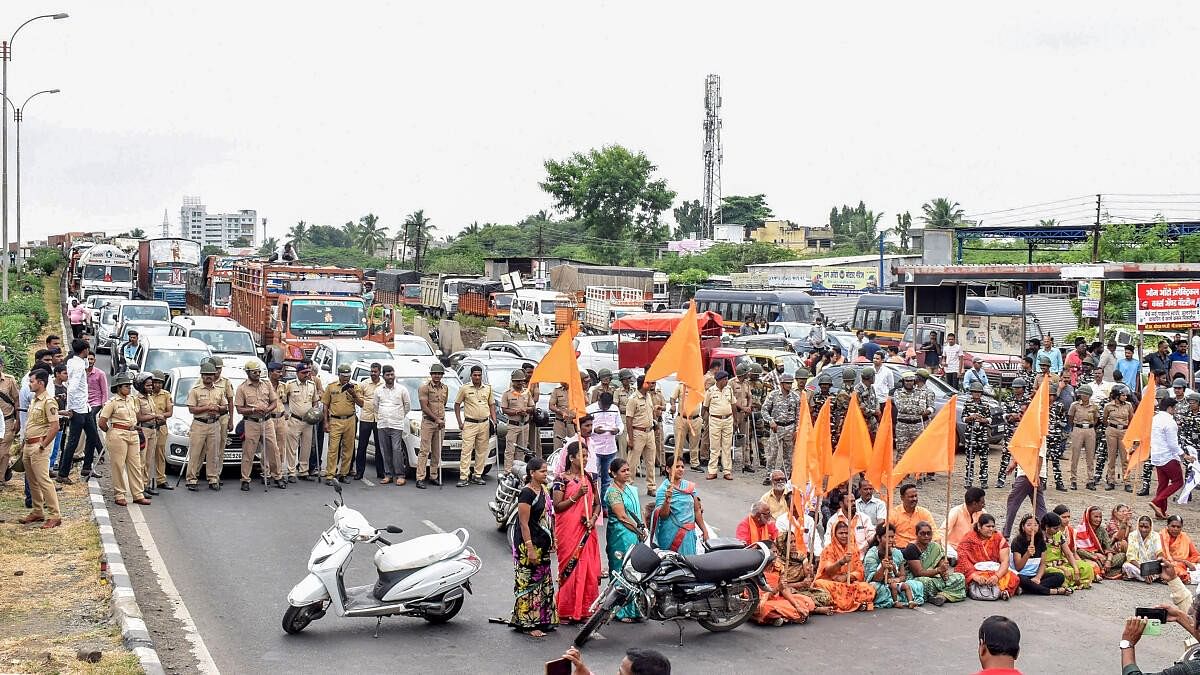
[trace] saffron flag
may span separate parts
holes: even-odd
[[[1128,456],[1128,461],[1126,471],[1126,478],[1136,470],[1140,471],[1143,463],[1149,459],[1150,453],[1150,441],[1152,420],[1157,402],[1155,398],[1156,388],[1154,379],[1150,378],[1122,440]]]
[[[666,341],[645,375],[646,381],[657,381],[675,373],[679,382],[687,385],[687,396],[683,406],[683,410],[691,410],[703,402],[705,392],[703,366],[695,301],[692,301],[679,326]]]
[[[565,383],[568,388],[568,400],[570,407],[575,413],[577,419],[586,414],[586,396],[583,389],[573,341],[579,331],[578,322],[573,322],[558,337],[541,361],[535,368],[530,378],[529,386],[533,388],[538,382]]]
[[[795,490],[804,490],[806,485],[810,478],[809,469],[809,439],[813,431],[812,421],[807,392],[800,392],[801,401],[794,439],[790,481]]]
[[[836,451],[833,456],[831,465],[827,468],[830,487],[838,486],[850,479],[853,474],[865,470],[869,467],[872,451],[872,440],[859,402],[858,393],[854,392],[851,396]]]
[[[831,431],[831,407],[832,399],[827,399],[819,412],[808,440],[808,454],[809,480],[813,483],[815,494],[824,495],[824,478],[828,473],[833,461],[833,453]]]
[[[1049,430],[1049,411],[1051,403],[1049,390],[1050,378],[1044,376],[1014,432],[1010,444],[1010,451],[1012,458],[1021,468],[1034,486],[1040,484],[1040,452]]]
[[[893,490],[903,477],[910,474],[916,474],[946,472],[953,472],[956,443],[956,424],[957,394],[948,401],[895,465],[888,483],[889,490]]]
[[[882,490],[887,490],[892,471],[894,452],[894,434],[892,401],[890,396],[885,403],[874,443],[872,456],[870,464],[866,470],[866,478],[874,486]],[[891,503],[890,497],[886,502]]]

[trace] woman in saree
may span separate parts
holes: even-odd
[[[1068,587],[1076,589],[1090,589],[1093,583],[1097,581],[1097,567],[1080,558],[1075,548],[1075,536],[1070,509],[1065,505],[1057,505],[1052,512],[1061,520],[1059,526],[1053,535],[1046,533],[1047,550],[1045,558],[1047,569],[1063,572]]]
[[[553,631],[559,620],[556,612],[554,583],[549,555],[553,551],[554,511],[550,501],[549,490],[545,484],[548,472],[545,462],[539,458],[533,458],[527,466],[527,483],[518,496],[518,514],[511,541],[515,564],[514,609],[508,625],[535,638],[545,637],[547,631]]]
[[[1125,558],[1122,545],[1121,550],[1117,550],[1113,540],[1104,526],[1102,510],[1097,506],[1092,506],[1085,511],[1082,522],[1074,528],[1074,536],[1075,552],[1082,560],[1091,564],[1096,570],[1097,578],[1118,579],[1122,576],[1122,568]]]
[[[915,609],[924,603],[923,585],[914,579],[905,563],[902,551],[895,546],[895,525],[880,523],[875,530],[876,544],[867,553],[863,562],[868,583],[875,589],[874,603],[877,608],[887,608],[891,607]]]
[[[1185,584],[1191,584],[1190,573],[1195,571],[1200,560],[1200,553],[1188,535],[1182,531],[1182,519],[1177,515],[1170,515],[1167,520],[1167,527],[1160,532],[1165,563],[1169,562],[1173,565],[1180,580]]]
[[[784,525],[780,529],[785,532],[780,535],[775,544],[777,558],[768,572],[773,569],[778,573],[785,586],[793,593],[803,595],[812,600],[815,606],[813,613],[828,615],[835,613],[832,599],[827,591],[814,586],[815,572],[811,557],[806,553],[800,552],[806,543],[800,541],[794,532],[790,537],[785,530],[791,529]],[[789,551],[785,558],[785,550]]]
[[[1119,504],[1111,510],[1111,516],[1105,528],[1113,542],[1113,550],[1124,553],[1129,535],[1135,529],[1132,517],[1132,510],[1128,505]]]
[[[1003,535],[996,531],[995,518],[991,514],[983,513],[962,540],[957,550],[958,556],[956,570],[964,575],[967,583],[997,587],[1001,599],[1008,600],[1019,586],[1019,578],[1009,567],[1011,552],[1008,544]]]
[[[563,450],[567,457],[566,470],[555,478],[551,493],[555,515],[554,529],[558,556],[558,585],[557,606],[561,623],[567,624],[581,622],[590,617],[590,609],[599,592],[600,561],[598,533],[594,531],[600,515],[600,501],[595,480],[585,472],[587,450],[577,442],[572,442]]]
[[[1157,560],[1161,562],[1164,558],[1161,537],[1153,531],[1151,517],[1143,515],[1137,520],[1137,528],[1129,534],[1126,547],[1126,561],[1123,567],[1125,578],[1129,580],[1139,580],[1149,583],[1158,580],[1159,575],[1155,574],[1145,575],[1141,573],[1141,564]]]
[[[915,526],[916,540],[905,548],[902,553],[911,574],[923,587],[922,591],[926,601],[936,606],[941,606],[947,602],[958,602],[966,599],[966,581],[964,575],[951,569],[941,544],[934,540],[932,524],[922,521]]]
[[[811,587],[811,577],[805,579],[804,568],[807,559],[799,555],[794,540],[789,547],[790,534],[784,533],[778,537],[774,543],[777,559],[763,571],[767,584],[773,590],[762,595],[752,620],[758,624],[780,626],[786,623],[806,623],[810,613],[832,614],[832,609],[828,606],[819,608],[813,596],[799,591],[801,585],[807,589]]]
[[[608,508],[606,547],[609,569],[611,574],[619,574],[624,564],[627,553],[635,545],[646,538],[646,529],[642,522],[641,509],[637,489],[631,484],[632,474],[628,463],[624,458],[614,458],[609,467],[612,481],[605,496],[605,502]],[[617,620],[627,623],[637,622],[641,620],[635,601],[631,601],[616,611]]]
[[[676,453],[669,477],[664,479],[656,492],[654,537],[656,545],[659,549],[675,551],[682,555],[691,555],[697,552],[697,526],[702,532],[706,531],[700,501],[694,484],[684,479],[685,467],[681,454]]]
[[[1044,556],[1046,548],[1046,539],[1034,514],[1026,514],[1020,522],[1017,535],[1012,539],[1011,546],[1013,558],[1013,568],[1018,572],[1021,592],[1037,595],[1071,595],[1073,591],[1064,585],[1065,579],[1061,573],[1046,570]]]
[[[829,545],[824,548],[821,555],[820,566],[814,585],[828,593],[837,612],[870,611],[874,609],[875,588],[866,582],[866,574],[856,545],[849,533],[849,527],[845,521],[838,521],[834,526],[834,533]]]

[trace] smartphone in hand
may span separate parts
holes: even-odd
[[[573,667],[569,660],[565,658],[559,658],[545,663],[545,675],[572,675]]]

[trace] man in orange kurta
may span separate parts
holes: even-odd
[[[918,505],[918,495],[916,486],[911,483],[907,483],[898,488],[901,499],[901,508],[893,511],[889,517],[889,522],[896,527],[895,543],[897,547],[902,548],[916,541],[916,526],[920,521],[928,522],[934,529],[934,539],[940,539],[942,535],[935,524],[934,517],[930,511]]]

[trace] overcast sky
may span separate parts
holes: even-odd
[[[724,194],[765,193],[778,216],[803,224],[822,224],[832,205],[864,201],[889,223],[935,196],[951,196],[973,214],[1103,192],[1200,193],[1196,108],[1199,7],[1193,3],[948,3],[464,2],[458,3],[6,0],[0,13],[0,34],[36,14],[67,11],[70,19],[32,22],[17,37],[9,70],[9,95],[18,102],[37,89],[62,88],[31,103],[22,129],[24,239],[75,229],[158,231],[164,209],[177,229],[182,196],[199,195],[212,212],[256,208],[276,236],[297,220],[336,225],[374,211],[393,233],[405,214],[422,207],[443,235],[476,220],[508,223],[552,204],[538,186],[544,160],[615,142],[646,153],[682,200],[701,196],[704,77],[715,72],[723,79]],[[1094,208],[1081,198],[1016,215],[1088,219]],[[1180,216],[1200,217],[1200,196],[1175,198]],[[1128,209],[1159,209],[1158,198],[1130,197]],[[1004,223],[1007,213],[985,214],[985,222]]]

